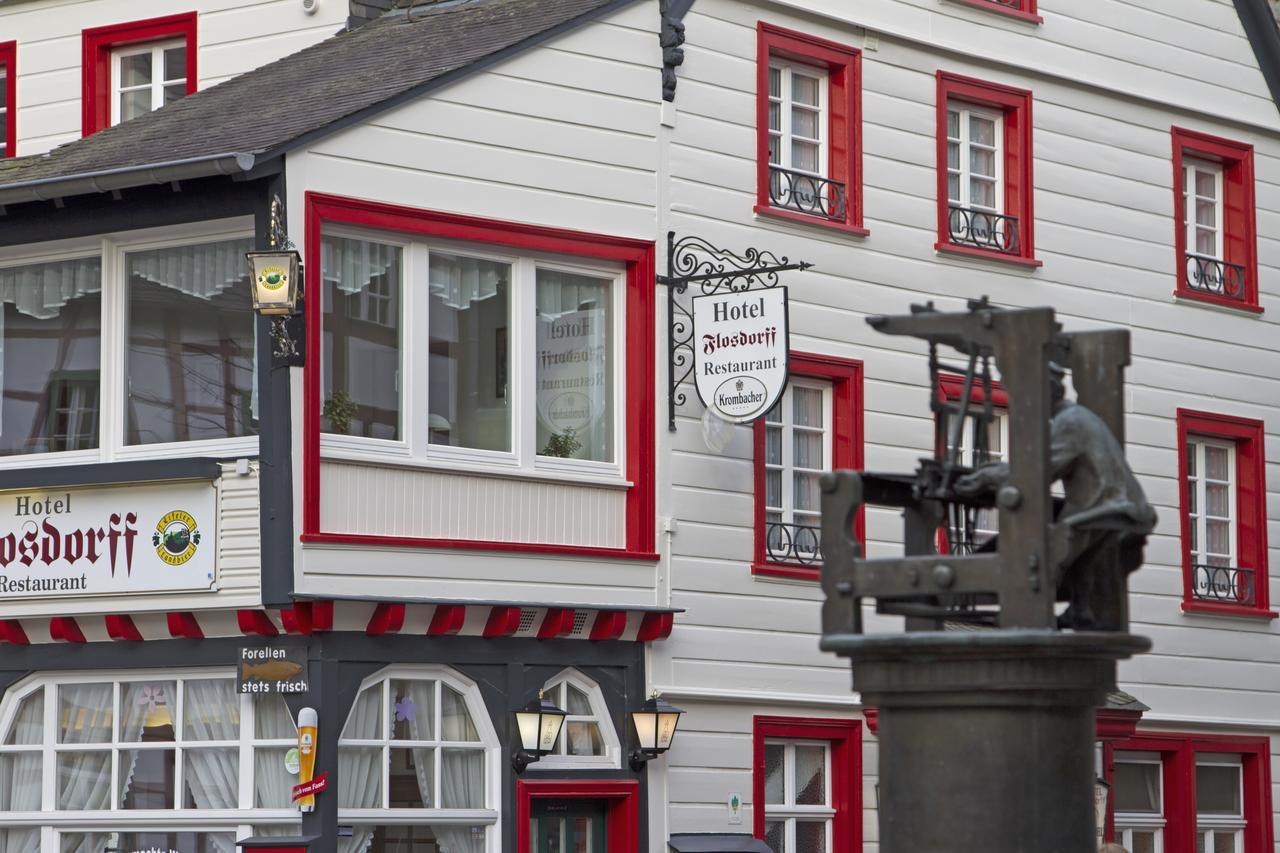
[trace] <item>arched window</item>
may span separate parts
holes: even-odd
[[[566,669],[549,680],[544,688],[546,696],[568,713],[552,753],[541,759],[534,767],[540,770],[579,767],[605,767],[616,768],[620,766],[621,750],[618,737],[602,693],[598,685],[575,669]]]
[[[353,835],[339,840],[338,853],[386,853],[406,849],[438,850],[442,853],[483,853],[498,850],[497,832],[488,828],[497,822],[498,741],[476,684],[451,670],[433,667],[387,669],[365,681],[355,701],[340,736],[338,776],[339,820],[353,826]]]
[[[235,853],[235,839],[257,833],[296,831],[298,816],[289,799],[296,779],[285,768],[284,754],[297,743],[294,722],[281,696],[238,696],[232,672],[224,670],[155,671],[34,676],[9,690],[0,706],[0,853],[94,853],[106,849],[178,849],[212,853]]]

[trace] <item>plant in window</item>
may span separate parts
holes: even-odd
[[[322,417],[326,419],[327,425],[326,431],[337,434],[347,435],[350,431],[351,423],[359,408],[345,389],[337,389],[324,402],[322,408]]]
[[[562,432],[551,435],[539,455],[561,458],[571,458],[581,450],[583,446],[582,442],[577,439],[573,428],[567,428]]]

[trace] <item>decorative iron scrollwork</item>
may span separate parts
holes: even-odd
[[[1247,294],[1245,269],[1243,265],[1231,263],[1211,257],[1187,252],[1186,258],[1187,270],[1187,285],[1190,290],[1216,295],[1243,302]]]
[[[1252,606],[1255,604],[1255,574],[1253,570],[1248,569],[1198,564],[1193,566],[1192,595],[1197,600]]]
[[[769,166],[769,196],[771,206],[817,216],[836,221],[844,221],[846,217],[847,203],[846,187],[844,183],[801,172]]]
[[[766,526],[766,550],[769,561],[773,563],[783,563],[807,566],[816,565],[821,562],[821,528],[818,526],[769,522]]]
[[[950,243],[1015,255],[1020,253],[1019,223],[1016,217],[980,210],[951,206],[948,212],[948,234]]]

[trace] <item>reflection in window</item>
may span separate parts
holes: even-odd
[[[248,238],[132,253],[127,256],[128,290],[128,336],[126,406],[126,443],[141,444],[236,437],[256,435],[255,326],[244,254],[252,245]]]
[[[95,257],[43,263],[0,269],[0,302],[4,311],[0,319],[0,383],[3,387],[3,401],[0,405],[0,456],[98,448],[100,351],[101,345],[101,260]]]
[[[327,433],[393,440],[400,440],[400,350],[401,248],[363,240],[326,236],[322,242],[323,314],[322,397],[322,430]]]
[[[538,313],[536,350],[537,400],[537,443],[539,455],[610,462],[614,459],[612,280],[538,268],[536,281]]]
[[[511,268],[509,264],[433,251],[430,256],[429,351],[429,443],[504,452],[512,451],[509,338]]]

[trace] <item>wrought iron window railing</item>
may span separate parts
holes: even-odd
[[[769,166],[769,197],[771,206],[821,217],[826,219],[844,222],[847,212],[847,200],[846,187],[844,183],[806,173]]]
[[[1022,10],[1023,0],[988,0],[991,4],[1015,10]]]
[[[1192,596],[1195,600],[1252,606],[1256,603],[1255,588],[1255,571],[1248,569],[1198,564],[1193,566]]]
[[[1193,291],[1211,294],[1242,302],[1246,299],[1247,292],[1245,266],[1231,263],[1216,258],[1190,253],[1186,253],[1186,273],[1187,287]]]
[[[769,561],[773,563],[783,563],[803,565],[807,566],[820,564],[822,560],[820,547],[821,543],[820,526],[792,524],[778,522],[768,522],[766,526],[766,550]]]
[[[950,206],[948,218],[948,237],[952,244],[967,246],[1013,255],[1020,254],[1019,222],[1016,217],[981,210]]]

